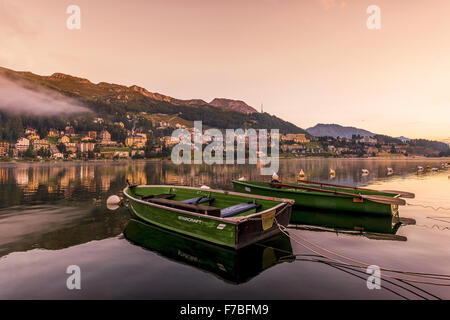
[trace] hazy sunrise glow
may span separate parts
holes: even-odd
[[[46,75],[59,72],[87,78],[94,82],[104,81],[127,85],[137,84],[150,90],[182,99],[198,98],[209,101],[216,97],[239,99],[258,109],[263,102],[265,111],[306,128],[322,122],[360,127],[377,133],[400,136],[442,139],[450,137],[450,41],[450,2],[446,0],[425,1],[387,0],[226,0],[150,0],[146,1],[80,0],[0,0],[0,66]],[[66,8],[73,3],[81,8],[81,30],[68,30]],[[368,30],[366,8],[373,3],[381,8],[381,30]]]

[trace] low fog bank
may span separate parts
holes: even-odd
[[[43,116],[70,115],[68,114],[87,112],[91,111],[73,99],[63,96],[63,95],[42,87],[27,88],[21,81],[14,81],[0,74],[0,111],[10,112],[16,114]]]

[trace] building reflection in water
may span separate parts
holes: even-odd
[[[232,188],[231,180],[244,177],[248,180],[269,180],[271,176],[261,176],[259,167],[255,165],[176,165],[169,161],[125,161],[119,162],[98,163],[94,162],[84,163],[58,163],[21,165],[16,167],[6,167],[0,168],[0,183],[4,185],[13,182],[13,187],[20,189],[25,196],[31,197],[39,193],[39,197],[44,199],[46,194],[68,199],[93,198],[99,201],[108,195],[114,193],[120,193],[128,180],[133,183],[140,184],[168,184],[194,186],[208,185],[214,188],[228,189]],[[309,180],[325,182],[329,181],[328,169],[333,168],[336,172],[334,183],[365,185],[381,180],[401,178],[415,173],[418,165],[425,167],[429,164],[436,166],[431,160],[423,159],[415,161],[385,160],[374,161],[370,160],[312,159],[292,159],[280,161],[279,175],[283,182],[296,182],[299,170],[303,169]],[[371,173],[365,177],[360,176],[362,167],[368,169]],[[387,167],[393,168],[395,173],[391,175],[387,174]]]
[[[0,183],[5,184],[8,182],[9,178],[9,168],[0,168]]]

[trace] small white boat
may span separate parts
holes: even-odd
[[[437,172],[440,170],[438,168],[434,167],[432,169],[431,167],[431,172]]]
[[[362,169],[362,175],[364,176],[369,174],[369,170],[367,169]]]
[[[424,172],[424,168],[422,166],[418,166],[417,168],[417,172],[420,173]]]

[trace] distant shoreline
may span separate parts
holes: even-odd
[[[37,165],[50,165],[50,164],[58,166],[80,164],[91,164],[95,165],[108,164],[133,163],[146,162],[157,162],[172,161],[167,158],[154,158],[152,159],[127,159],[113,160],[109,159],[95,160],[42,160],[38,161],[20,160],[0,160],[0,167],[10,167],[26,165],[30,166]],[[438,161],[443,162],[450,162],[450,157],[409,157],[405,158],[395,157],[389,157],[383,158],[379,157],[359,158],[347,158],[339,157],[335,158],[331,157],[303,157],[299,158],[293,157],[280,157],[280,160],[323,160],[327,159],[334,160],[357,161],[423,161],[430,161],[434,162]],[[224,163],[223,165],[228,165]]]

